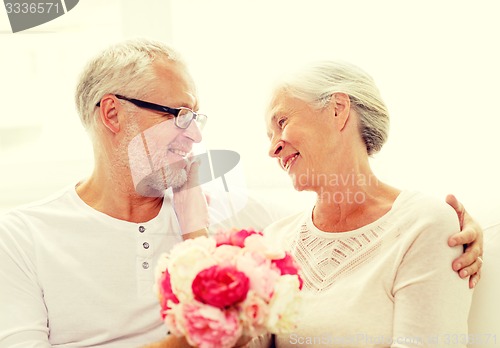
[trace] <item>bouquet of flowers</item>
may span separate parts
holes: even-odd
[[[283,333],[292,331],[295,327],[298,311],[302,281],[298,273],[298,269],[291,255],[285,251],[273,248],[266,240],[262,233],[251,230],[232,230],[219,233],[212,237],[200,237],[186,240],[172,248],[170,252],[161,256],[156,273],[157,279],[156,289],[161,306],[161,315],[166,325],[172,334],[185,337],[189,344],[200,348],[231,347],[243,336],[252,337],[267,333]]]

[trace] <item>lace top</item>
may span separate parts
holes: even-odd
[[[381,245],[381,237],[385,230],[383,226],[377,226],[372,229],[357,231],[348,235],[343,235],[343,233],[336,233],[334,238],[329,238],[332,236],[321,236],[311,230],[312,221],[302,223],[297,236],[293,239],[289,248],[300,265],[305,288],[319,292],[328,289],[339,279],[349,274],[355,269],[367,262],[378,253]]]
[[[352,231],[334,233],[321,231],[312,224],[311,210],[294,215],[276,222],[264,230],[265,235],[277,244],[290,250],[300,265],[304,285],[298,325],[294,333],[277,335],[277,347],[405,347],[414,345],[431,346],[446,346],[446,335],[467,334],[467,319],[472,293],[465,282],[452,270],[451,263],[462,252],[461,246],[450,248],[447,244],[448,237],[459,230],[456,214],[446,203],[419,193],[404,191],[399,196],[388,213],[372,223]]]

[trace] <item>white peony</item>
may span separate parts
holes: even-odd
[[[245,239],[245,248],[249,251],[253,251],[263,253],[267,258],[272,259],[282,259],[285,255],[285,251],[277,246],[273,245],[270,239],[262,235],[258,234],[254,234],[249,236]]]
[[[302,299],[299,287],[299,281],[297,275],[282,275],[275,285],[275,291],[271,299],[269,306],[269,314],[266,325],[269,331],[273,333],[287,333],[294,330],[299,317],[299,311]]]
[[[190,239],[178,244],[172,249],[168,259],[168,266],[173,292],[181,302],[194,298],[191,286],[194,279],[199,272],[216,264],[216,262],[211,255],[215,249],[216,245],[214,240],[206,237],[199,237],[194,239]]]
[[[222,266],[227,265],[234,265],[238,255],[242,254],[242,248],[236,246],[228,245],[221,245],[217,247],[213,254],[213,258],[218,264]]]

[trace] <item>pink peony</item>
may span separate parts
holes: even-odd
[[[187,333],[186,337],[190,345],[202,348],[228,348],[234,346],[242,334],[242,328],[240,324],[237,311],[233,310],[220,310],[216,308],[196,303],[192,303],[184,305],[184,314],[185,326]]]
[[[303,281],[298,273],[299,269],[298,265],[296,263],[290,253],[286,252],[285,258],[274,260],[271,262],[280,270],[280,274],[283,275],[298,275],[299,283],[299,288],[302,289],[303,283]]]
[[[171,304],[171,308],[170,308],[163,313],[165,313],[164,318],[164,322],[169,331],[173,334],[177,336],[183,336],[187,333],[183,324],[184,322],[184,314],[183,309],[184,305],[182,303],[176,304]]]
[[[176,304],[180,302],[175,295],[172,290],[169,271],[167,270],[164,271],[158,281],[159,283],[159,297],[160,301],[162,318],[165,319],[165,311],[170,309],[168,302],[171,301]]]
[[[245,273],[241,272],[230,266],[223,267],[216,265],[199,272],[192,283],[192,289],[195,299],[205,304],[211,305],[221,309],[242,301],[246,298],[249,288],[249,280]]]
[[[248,236],[255,234],[259,234],[262,235],[262,233],[261,232],[257,232],[253,230],[247,230],[244,229],[239,231],[230,234],[230,240],[232,245],[242,247],[243,249],[245,240]]]
[[[247,275],[250,280],[250,286],[253,291],[255,291],[257,295],[262,297],[266,301],[270,299],[274,290],[274,287],[276,282],[280,276],[280,270],[276,267],[271,267],[271,261],[263,255],[257,252],[246,252],[239,255],[236,261],[237,269]]]
[[[245,334],[248,336],[252,337],[264,334],[266,333],[266,319],[269,313],[268,303],[254,292],[255,291],[250,290],[245,301],[241,303],[238,307],[240,311],[240,316]]]
[[[213,235],[216,242],[216,246],[218,247],[222,245],[231,245],[230,233],[224,232],[219,232]]]

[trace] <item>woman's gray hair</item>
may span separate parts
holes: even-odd
[[[323,61],[307,67],[278,84],[275,90],[280,90],[311,105],[316,108],[320,109],[326,106],[334,93],[344,93],[348,95],[351,102],[351,106],[359,116],[360,133],[365,143],[368,155],[372,155],[378,152],[387,140],[389,127],[389,117],[387,107],[383,101],[372,77],[358,67],[349,63],[336,61]]]
[[[135,98],[141,98],[151,91],[155,75],[152,63],[160,58],[185,64],[179,54],[173,49],[161,42],[141,38],[137,38],[124,41],[107,48],[89,62],[84,69],[77,85],[75,96],[76,106],[82,123],[87,130],[93,130],[97,113],[96,105],[105,94],[119,94]]]

